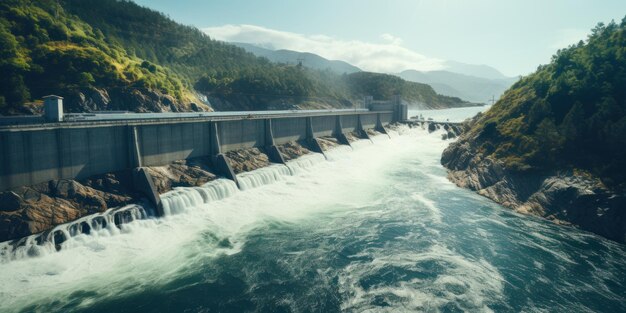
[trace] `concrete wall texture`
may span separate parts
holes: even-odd
[[[307,133],[307,124],[306,117],[302,117],[298,118],[294,118],[272,119],[272,130],[275,144],[279,145],[284,144],[291,141],[295,141],[302,140],[306,139]]]
[[[210,139],[217,133],[221,152],[256,147],[270,146],[266,128],[270,124],[274,144],[283,144],[287,142],[307,139],[307,119],[310,118],[313,137],[327,136],[358,130],[359,118],[363,129],[375,128],[378,118],[383,125],[392,122],[393,112],[356,112],[334,115],[325,115],[306,117],[300,116],[271,118],[268,124],[264,118],[217,121],[166,122],[117,124],[43,127],[37,127],[17,130],[13,129],[0,129],[0,191],[23,186],[32,185],[56,179],[82,179],[93,175],[145,166],[162,166],[178,160],[211,155],[218,148],[210,146],[215,140]],[[341,124],[341,129],[337,129],[337,124]]]
[[[363,114],[359,115],[359,116],[361,120],[361,124],[364,129],[372,129],[376,127],[377,121],[377,114]]]

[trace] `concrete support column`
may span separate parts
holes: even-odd
[[[306,136],[307,140],[313,139],[315,138],[314,134],[312,117],[306,117]]]
[[[210,138],[209,152],[212,159],[214,159],[217,155],[221,154],[221,148],[217,122],[209,122]]]
[[[352,147],[349,141],[343,132],[342,122],[341,119],[341,115],[336,115],[336,121],[335,126],[334,135],[338,140],[340,144],[347,145],[351,147]]]
[[[270,162],[275,163],[284,164],[286,163],[282,155],[277,147],[276,147],[273,135],[271,119],[265,119],[265,149],[269,158]]]
[[[8,155],[10,154],[10,147],[7,143],[7,138],[6,133],[0,133],[0,192],[8,189],[10,185],[10,168],[9,159]]]
[[[389,134],[384,127],[381,120],[381,113],[377,113],[377,120],[375,130],[384,134],[386,134],[391,138]]]
[[[61,178],[65,177],[63,171],[65,167],[63,154],[64,144],[63,136],[62,132],[63,128],[58,128],[60,129],[56,129],[55,133],[56,139],[57,157],[57,161],[58,179],[63,179]]]
[[[271,119],[266,119],[264,120],[265,132],[265,146],[271,146],[275,145],[273,135],[272,127],[272,123]]]
[[[239,184],[236,175],[233,170],[229,163],[228,159],[224,154],[220,153],[215,157],[214,166],[216,171],[221,175],[228,179],[233,180],[239,188]]]
[[[142,167],[142,158],[140,149],[139,144],[138,135],[138,131],[136,126],[129,126],[128,130],[129,132],[129,145],[128,143],[129,151],[129,162],[130,168],[135,168]]]
[[[236,175],[235,174],[231,167],[227,157],[222,153],[219,133],[218,122],[209,122],[210,137],[209,151],[213,167],[216,173],[228,179],[232,180],[239,186]]]
[[[313,127],[313,122],[312,117],[307,117],[306,120],[306,139],[309,147],[311,151],[318,153],[321,153],[327,160],[327,157],[318,141],[315,137]]]
[[[362,114],[357,114],[357,132],[362,133],[364,132],[364,130],[362,126],[361,115]]]
[[[150,203],[155,207],[157,217],[158,216],[163,216],[164,212],[160,196],[157,191],[152,178],[150,174],[145,167],[138,167],[133,170],[132,175],[134,189],[138,192],[145,196]]]
[[[362,125],[362,121],[361,119],[362,115],[358,113],[357,118],[357,130],[362,137],[369,140],[373,143],[373,142],[369,135],[365,130]]]

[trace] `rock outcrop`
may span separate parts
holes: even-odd
[[[543,217],[560,224],[569,224],[619,242],[626,242],[626,195],[606,187],[597,177],[583,171],[521,172],[512,171],[504,167],[502,162],[489,157],[485,157],[473,146],[471,141],[462,137],[459,141],[452,143],[443,153],[441,162],[449,171],[448,178],[460,187],[468,188],[504,206],[524,214],[530,214]]]
[[[205,157],[186,160],[180,160],[166,166],[154,167],[148,167],[147,169],[150,174],[151,175],[158,193],[161,194],[171,190],[176,187],[189,187],[200,186],[208,182],[217,178],[217,177],[213,172],[210,159]]]
[[[304,155],[312,152],[307,148],[307,144],[303,142],[297,142],[293,141],[282,145],[278,145],[277,147],[282,155],[284,160],[287,161],[293,160]]]
[[[141,196],[133,192],[130,184],[132,180],[129,172],[118,172],[95,176],[83,181],[65,180],[55,180],[33,186],[23,187],[14,190],[0,193],[0,241],[13,239],[44,231],[56,226],[76,219],[86,215],[103,212],[109,208],[123,206],[134,202]]]
[[[318,137],[317,140],[321,148],[325,151],[327,151],[331,149],[340,145],[339,141],[337,138],[329,136],[324,136],[322,137]]]
[[[125,87],[103,89],[90,87],[88,88],[73,89],[67,90],[64,94],[64,103],[66,112],[78,113],[100,111],[127,111],[139,113],[156,112],[178,112],[201,111],[211,111],[210,107],[197,101],[199,103],[180,101],[173,97],[162,93],[156,90],[145,88],[123,88]]]
[[[246,149],[231,151],[226,152],[225,154],[229,161],[233,171],[237,174],[244,172],[248,172],[254,170],[264,167],[269,166],[270,164],[269,158],[265,152],[258,148],[249,148],[251,149]]]
[[[100,213],[112,208],[120,207],[130,204],[139,202],[143,196],[135,191],[132,185],[132,171],[121,171],[90,177],[81,181],[71,180],[55,180],[32,186],[21,187],[11,191],[0,192],[0,242],[26,236],[48,230],[57,225],[69,222],[90,214]],[[186,187],[199,186],[218,177],[211,172],[210,161],[207,157],[188,160],[182,160],[166,166],[147,168],[159,193],[164,193],[175,187]]]

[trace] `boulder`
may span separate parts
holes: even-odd
[[[20,196],[19,195],[12,191],[8,191],[0,193],[0,211],[11,212],[11,211],[15,211],[20,209],[22,200]]]

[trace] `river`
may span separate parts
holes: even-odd
[[[353,151],[343,149],[329,153],[329,161],[318,157],[264,175],[262,179],[248,179],[246,191],[236,190],[225,180],[206,187],[202,198],[198,190],[180,189],[165,196],[169,212],[167,217],[134,221],[117,230],[108,229],[74,237],[63,244],[62,251],[0,262],[0,312],[405,312],[409,311],[448,312],[580,312],[589,311],[626,312],[626,247],[571,227],[562,227],[535,217],[519,215],[467,190],[461,189],[447,181],[445,169],[439,164],[440,155],[449,142],[440,140],[440,135],[420,130],[404,130],[401,135],[374,138],[374,144],[359,142]],[[450,120],[461,119],[466,110],[448,113]]]

